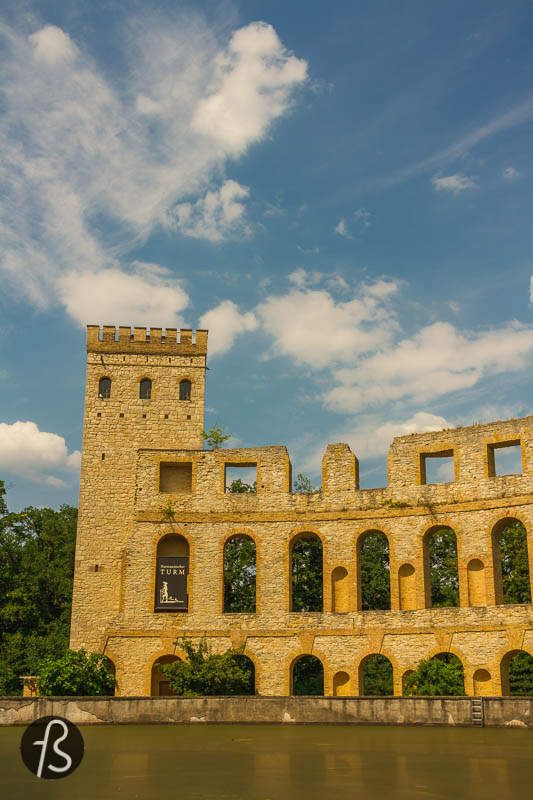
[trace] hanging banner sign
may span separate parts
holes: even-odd
[[[166,556],[157,558],[157,570],[155,611],[188,611],[187,577],[188,573],[188,557],[180,556]]]

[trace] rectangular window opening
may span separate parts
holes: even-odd
[[[162,493],[188,494],[192,492],[192,462],[184,462],[182,463],[160,463],[159,490]]]
[[[257,492],[257,463],[247,463],[245,464],[225,464],[225,492],[238,494],[253,493]]]
[[[455,480],[454,457],[453,449],[430,453],[420,453],[420,481],[421,485],[435,484],[452,482]]]
[[[489,477],[518,474],[522,474],[522,453],[520,440],[512,440],[508,441],[489,444],[487,449],[488,461],[488,471]]]

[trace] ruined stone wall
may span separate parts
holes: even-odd
[[[466,694],[502,694],[502,665],[516,649],[533,653],[533,609],[531,605],[503,605],[497,534],[503,521],[521,520],[527,531],[530,562],[533,554],[533,417],[394,439],[389,454],[389,486],[365,491],[358,488],[358,460],[345,444],[329,445],[323,460],[323,490],[309,495],[291,494],[290,462],[284,446],[202,451],[203,391],[190,429],[180,416],[179,402],[168,422],[161,418],[169,399],[137,400],[131,387],[150,366],[119,350],[106,357],[105,374],[124,369],[124,394],[113,407],[94,398],[94,384],[104,370],[98,350],[90,351],[77,559],[73,635],[75,645],[102,650],[115,662],[121,695],[146,695],[152,691],[152,667],[158,657],[181,653],[174,643],[181,635],[194,640],[206,635],[214,651],[242,644],[256,667],[256,689],[260,695],[290,695],[293,662],[304,653],[319,656],[325,672],[325,694],[357,695],[362,689],[361,672],[366,659],[377,652],[387,656],[393,665],[395,694],[401,694],[403,677],[418,661],[444,651],[456,654],[464,665]],[[223,613],[223,554],[225,541],[238,533],[253,538],[257,551],[257,606],[254,614]],[[324,612],[292,612],[290,594],[290,550],[295,537],[307,532],[316,534],[323,543]],[[157,543],[170,532],[185,537],[189,551],[188,613],[154,613]],[[431,608],[428,566],[428,534],[442,525],[451,527],[457,535],[460,594],[460,608]],[[383,531],[390,543],[391,611],[361,611],[360,543],[368,531]],[[238,464],[257,464],[257,494],[225,493],[225,467]],[[504,444],[521,444],[522,475],[495,476],[493,450]],[[455,480],[430,486],[425,481],[424,460],[440,453],[453,456]],[[160,491],[161,465],[190,465],[190,483],[175,483],[181,491]],[[190,365],[181,360],[173,371],[157,362],[167,386],[160,398],[169,398],[176,377]],[[156,421],[147,436],[141,411]],[[110,450],[118,471],[107,471]],[[121,408],[132,424],[115,419]],[[103,564],[105,573],[90,571],[96,562]],[[104,427],[95,414],[110,415]],[[98,458],[106,451],[105,467]]]

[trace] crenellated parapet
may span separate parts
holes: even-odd
[[[128,326],[87,325],[87,352],[99,353],[185,355],[207,355],[208,330],[197,329],[193,340],[193,329],[160,328],[132,327]]]

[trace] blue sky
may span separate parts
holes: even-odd
[[[210,328],[206,425],[218,421],[237,446],[287,444],[295,471],[306,471],[319,485],[321,456],[328,442],[348,441],[360,461],[362,487],[386,485],[386,452],[393,436],[531,414],[533,327],[531,323],[533,128],[533,8],[530,2],[416,2],[223,2],[211,3],[7,2],[2,3],[0,130],[1,164],[0,475],[9,485],[9,506],[77,503],[87,323]]]

